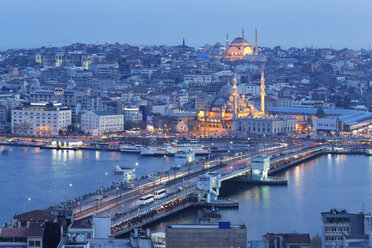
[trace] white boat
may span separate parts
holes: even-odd
[[[175,163],[177,166],[182,165],[184,165],[193,162],[195,159],[195,153],[191,151],[182,151],[175,154]]]
[[[202,147],[188,147],[190,148],[186,148],[195,153],[195,155],[207,155],[211,153],[211,152],[210,148]]]
[[[166,247],[166,243],[165,234],[164,232],[160,232],[156,233],[152,233],[151,236],[151,240],[154,248],[164,248]]]
[[[167,153],[165,148],[161,147],[156,147],[156,146],[154,147],[141,147],[140,152],[141,155],[144,156],[159,156],[166,155]]]
[[[142,146],[140,145],[122,145],[120,146],[120,150],[121,152],[132,153],[140,153],[141,151]]]

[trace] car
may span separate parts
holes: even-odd
[[[102,200],[102,197],[100,196],[96,196],[96,198],[94,199],[98,200]]]
[[[178,187],[177,190],[179,192],[180,192],[184,189],[182,187]]]

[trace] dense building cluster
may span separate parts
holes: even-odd
[[[74,44],[63,47],[44,47],[36,49],[14,49],[0,52],[0,132],[22,135],[50,136],[67,133],[98,134],[121,131],[138,127],[156,132],[164,132],[199,137],[244,137],[257,134],[274,135],[296,130],[305,130],[309,127],[328,132],[343,131],[343,127],[349,125],[359,127],[370,123],[372,117],[368,114],[358,119],[351,118],[351,114],[359,116],[372,110],[372,101],[370,97],[372,87],[371,50],[354,51],[347,49],[337,50],[330,48],[292,48],[288,49],[257,47],[257,34],[254,47],[245,40],[244,33],[230,43],[207,45],[195,49],[184,44],[176,46],[134,46],[126,44]],[[350,109],[354,111],[337,115],[316,115],[324,119],[312,122],[319,108],[323,114],[332,109]],[[58,116],[65,107],[67,115],[64,122],[49,117],[46,109],[53,105]]]

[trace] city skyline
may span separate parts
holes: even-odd
[[[182,43],[182,39],[186,38],[186,44],[195,47],[205,44],[214,44],[218,42],[224,44],[227,32],[231,40],[239,36],[244,27],[248,42],[254,44],[254,29],[258,29],[258,45],[271,47],[279,45],[285,48],[294,47],[332,47],[336,49],[341,49],[345,47],[353,49],[368,48],[372,39],[372,35],[365,31],[372,18],[368,15],[372,7],[372,3],[365,1],[354,1],[352,6],[346,1],[329,1],[325,2],[318,0],[307,3],[292,0],[280,1],[249,2],[238,0],[227,3],[223,1],[215,1],[213,5],[207,2],[190,1],[182,5],[169,0],[132,2],[111,1],[103,3],[96,1],[81,1],[77,3],[73,1],[58,2],[51,4],[46,1],[40,0],[30,2],[22,0],[16,6],[12,1],[4,0],[0,5],[3,13],[0,17],[0,22],[9,24],[3,26],[0,41],[0,49],[19,48],[31,48],[43,46],[62,46],[78,42],[87,43],[126,43],[134,45],[174,45]]]

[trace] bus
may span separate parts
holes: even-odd
[[[160,189],[154,192],[154,198],[158,200],[159,199],[161,199],[167,196],[166,191],[166,189]]]
[[[146,195],[145,195],[141,197],[140,198],[140,205],[146,205],[154,201],[154,196],[152,194],[148,194]]]

